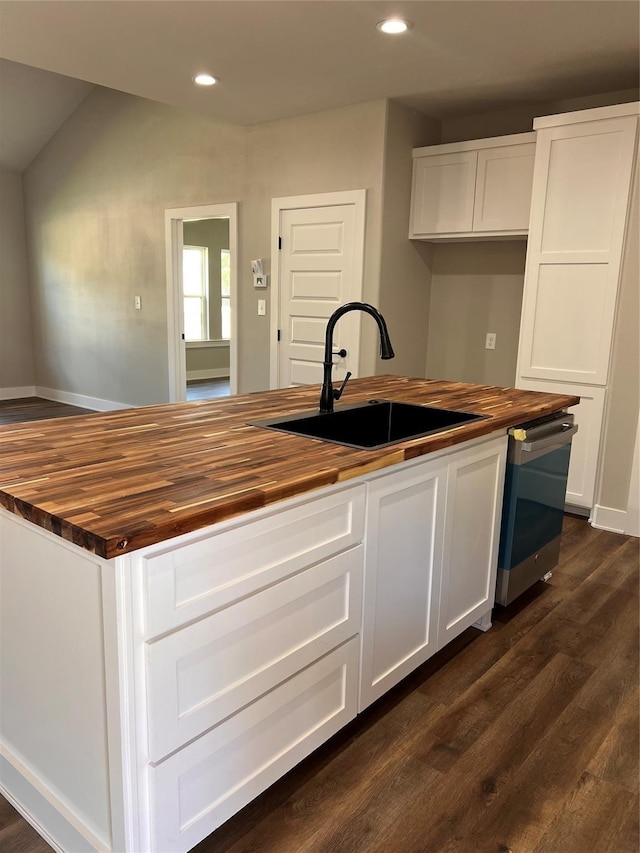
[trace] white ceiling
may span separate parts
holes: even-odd
[[[382,98],[395,98],[438,119],[499,110],[529,102],[562,100],[638,87],[639,79],[640,4],[635,0],[361,0],[28,0],[0,0],[0,57],[11,62],[0,63],[0,155],[7,158],[10,134],[20,141],[12,143],[15,168],[23,168],[57,128],[51,116],[39,141],[29,145],[24,136],[35,139],[38,116],[44,118],[60,103],[61,124],[88,91],[80,80],[193,110],[204,111],[224,121],[246,125]],[[401,36],[384,36],[375,29],[376,22],[392,13],[402,15],[413,21],[413,29]],[[205,70],[220,78],[220,84],[205,90],[192,84],[193,74]],[[34,68],[75,79],[37,74]]]

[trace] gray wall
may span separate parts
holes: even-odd
[[[243,270],[250,274],[250,258],[264,258],[270,264],[271,246],[270,235],[272,198],[306,194],[363,189],[367,189],[364,271],[364,299],[377,305],[379,301],[381,209],[385,119],[385,101],[377,101],[345,108],[259,125],[248,129],[247,145],[246,200],[241,220]],[[256,301],[266,295],[249,286],[242,289],[239,308],[244,336],[240,367],[244,390],[260,390],[268,387],[269,318],[257,316]],[[360,375],[373,375],[377,368],[377,329],[364,318],[362,325]],[[270,288],[265,297],[270,298]]]
[[[37,384],[45,387],[135,405],[168,401],[167,311],[164,212],[166,208],[230,202],[241,197],[244,168],[244,131],[195,114],[98,87],[82,104],[24,173],[25,207],[31,266]],[[142,295],[142,311],[134,309],[134,295]]]
[[[6,389],[16,389],[33,386],[35,379],[33,359],[33,347],[24,224],[22,175],[17,172],[0,169],[0,397],[3,390],[13,397]]]
[[[636,101],[640,98],[640,89],[635,89],[606,93],[559,101],[530,101],[507,110],[449,118],[443,122],[441,142],[454,142],[531,131],[534,117],[548,115]]]
[[[437,244],[434,248],[431,284],[431,308],[429,324],[426,372],[427,377],[511,387],[515,384],[517,354],[523,291],[526,241]],[[484,349],[487,332],[496,333],[496,349],[492,351]]]
[[[379,295],[379,246],[385,102],[381,101],[245,129],[117,92],[96,88],[25,172],[25,206],[29,238],[36,339],[35,353],[37,384],[51,388],[140,406],[168,400],[164,212],[166,208],[239,201],[240,259],[239,279],[239,391],[265,390],[269,382],[269,318],[258,316],[249,260],[257,257],[270,258],[271,197],[367,188],[365,276],[365,297],[376,303]],[[373,373],[376,367],[374,329],[363,328],[362,374]],[[142,295],[142,311],[134,310],[134,295]]]
[[[606,406],[605,429],[602,453],[603,466],[598,502],[601,506],[626,510],[632,473],[632,463],[640,406],[640,264],[639,260],[640,228],[640,156],[636,163],[635,182],[631,200],[630,217],[624,252],[608,398]],[[637,469],[632,475],[638,477]]]
[[[433,248],[430,244],[408,240],[412,171],[412,149],[437,142],[440,134],[440,123],[395,102],[388,102],[385,139],[381,248],[380,297],[379,306],[386,320],[395,352],[393,361],[378,361],[377,373],[422,376],[426,359],[431,279],[431,263]]]

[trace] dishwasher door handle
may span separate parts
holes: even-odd
[[[573,437],[578,431],[578,424],[563,424],[562,430],[533,441],[526,441],[522,443],[521,448],[523,452],[535,452],[549,447],[560,446],[570,443]]]

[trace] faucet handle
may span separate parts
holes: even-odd
[[[350,377],[353,374],[349,371],[345,376],[339,389],[337,390],[333,389],[333,395],[334,399],[338,400],[341,396]]]
[[[345,358],[347,355],[347,350],[343,348],[340,348],[342,349],[332,351],[332,355],[337,356],[341,358]]]

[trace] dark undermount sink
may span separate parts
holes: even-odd
[[[485,418],[486,416],[457,411],[391,401],[373,400],[327,413],[301,414],[251,422],[251,425],[267,428],[301,436],[323,440],[361,449],[374,449],[443,431],[466,423]]]

